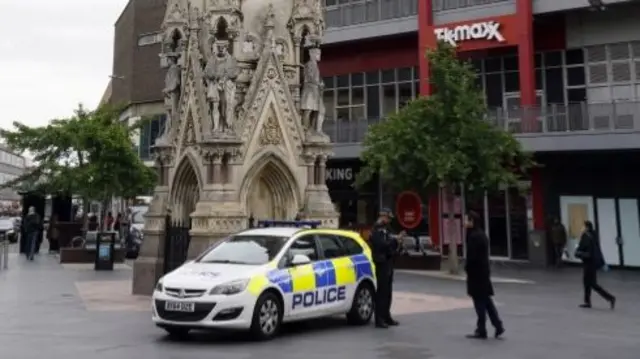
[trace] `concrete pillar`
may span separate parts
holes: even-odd
[[[326,165],[327,157],[325,156],[320,156],[320,159],[318,165],[318,181],[317,185],[322,186],[326,186],[326,180],[325,182],[326,174]]]

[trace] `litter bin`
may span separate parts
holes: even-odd
[[[94,267],[95,271],[104,270],[113,270],[114,266],[115,256],[116,232],[98,232],[96,239],[96,253]]]

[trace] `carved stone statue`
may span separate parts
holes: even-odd
[[[235,119],[236,97],[236,80],[239,74],[239,70],[237,61],[228,51],[228,46],[222,46],[222,58],[224,61],[222,68],[222,76],[221,78],[224,96],[224,117],[226,129],[231,129]]]
[[[207,85],[207,99],[212,122],[213,132],[217,132],[220,131],[220,119],[221,115],[220,110],[220,93],[221,91],[220,80],[222,76],[222,70],[221,72],[222,63],[219,58],[216,44],[212,44],[212,53],[205,66],[205,77]]]
[[[178,121],[178,111],[181,83],[181,68],[178,62],[178,56],[172,55],[167,58],[169,64],[165,78],[165,87],[163,90],[165,107],[167,111],[167,116],[162,136],[168,135],[174,122]]]
[[[316,132],[322,132],[322,120],[320,114],[324,115],[324,111],[322,99],[322,91],[324,86],[320,74],[318,63],[321,57],[321,50],[316,47],[309,48],[309,61],[305,64],[301,99],[300,106],[302,113],[302,119],[304,128]]]

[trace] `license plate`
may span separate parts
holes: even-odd
[[[181,302],[176,302],[169,301],[165,302],[165,311],[182,312],[195,312],[195,303]]]

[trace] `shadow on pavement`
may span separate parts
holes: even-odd
[[[158,328],[159,337],[158,342],[167,344],[178,343],[181,345],[206,345],[215,344],[230,345],[260,343],[260,341],[254,340],[248,332],[240,331],[195,331],[191,332],[188,338],[180,340],[176,339],[172,339],[163,334],[162,329]],[[346,319],[338,317],[327,318],[284,324],[279,335],[273,341],[293,338],[299,336],[304,336],[326,331],[330,331],[334,333],[341,331],[350,331],[354,328],[359,328],[347,324]]]

